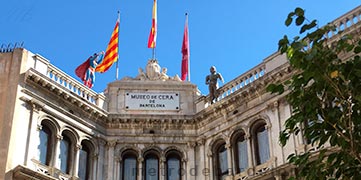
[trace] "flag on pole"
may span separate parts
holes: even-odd
[[[157,29],[157,5],[156,0],[154,0],[152,15],[152,27],[150,31],[148,42],[148,48],[155,48],[156,46]]]
[[[190,56],[189,48],[189,44],[188,27],[188,16],[186,12],[186,21],[184,31],[182,47],[181,51],[182,53],[182,58],[181,75],[181,80],[184,81],[187,79],[187,75],[188,76],[188,80],[190,80],[189,73],[189,54]]]
[[[119,16],[116,23],[116,24],[112,33],[111,38],[108,44],[103,61],[97,66],[95,70],[96,72],[100,72],[102,73],[107,71],[112,65],[112,64],[118,60],[118,45],[119,29],[119,25],[120,21]]]

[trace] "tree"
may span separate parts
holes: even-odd
[[[295,25],[300,28],[299,35],[290,40],[286,35],[279,42],[279,51],[286,54],[293,72],[292,78],[284,82],[278,82],[267,87],[268,91],[275,93],[288,93],[286,97],[288,102],[292,107],[292,115],[286,120],[284,128],[280,133],[280,142],[284,147],[291,135],[301,133],[309,143],[316,147],[319,151],[315,152],[307,151],[303,153],[292,154],[288,157],[288,161],[296,166],[296,178],[315,179],[361,179],[361,60],[360,58],[361,46],[360,34],[346,34],[341,31],[337,32],[340,38],[332,43],[324,35],[331,31],[336,32],[336,28],[331,23],[319,29],[316,20],[308,21],[304,15],[304,9],[297,8],[289,14],[285,22],[286,26],[291,25],[293,21]]]

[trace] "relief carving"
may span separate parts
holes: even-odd
[[[157,60],[153,59],[149,59],[147,64],[145,68],[145,72],[142,68],[138,68],[138,74],[135,78],[129,77],[125,77],[121,80],[134,80],[145,81],[149,80],[154,81],[181,81],[181,80],[177,74],[176,75],[172,77],[167,75],[167,68],[163,67],[163,68],[160,67]]]

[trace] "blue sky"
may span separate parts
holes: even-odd
[[[300,6],[306,10],[306,15],[310,20],[317,19],[320,25],[324,25],[351,10],[361,4],[359,0],[330,1],[326,0],[226,0],[222,1],[210,0],[158,0],[158,32],[156,56],[161,67],[168,67],[168,75],[172,76],[176,74],[180,75],[181,59],[181,49],[185,18],[185,12],[189,13],[189,23],[191,74],[191,82],[197,85],[203,94],[208,94],[208,89],[205,83],[205,76],[209,74],[210,66],[215,65],[224,78],[226,83],[260,63],[267,57],[276,51],[278,47],[278,40],[286,34],[292,37],[296,34],[296,28],[286,28],[284,22],[289,12]],[[92,54],[106,49],[109,40],[117,18],[117,11],[121,10],[121,18],[119,34],[119,79],[126,76],[136,77],[139,67],[144,68],[148,60],[152,55],[152,50],[147,48],[148,37],[151,26],[151,18],[153,0],[78,0],[74,1],[66,0],[11,0],[1,4],[0,19],[0,45],[18,42],[24,42],[26,49],[43,56],[60,69],[80,81],[75,75],[74,70]],[[110,70],[102,74],[96,73],[96,80],[93,90],[100,93],[106,88],[107,84],[115,80],[115,65]]]

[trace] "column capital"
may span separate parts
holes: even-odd
[[[82,145],[80,144],[76,144],[76,149],[78,150],[82,149]]]
[[[105,144],[108,148],[112,147],[113,148],[116,146],[117,142],[116,140],[109,140],[111,141],[106,141],[106,144]]]
[[[98,159],[99,155],[99,153],[94,153],[92,157],[94,159]]]
[[[230,143],[228,143],[225,145],[226,149],[231,149],[232,148],[232,144]]]
[[[189,141],[191,142],[187,142],[187,146],[190,148],[195,148],[197,146],[197,142],[193,141]]]
[[[114,156],[115,161],[117,162],[121,162],[122,161],[122,157],[118,156]]]
[[[56,139],[60,141],[61,140],[63,139],[63,136],[59,134],[57,134],[56,137]]]
[[[161,157],[160,160],[161,164],[162,163],[166,162],[166,158],[165,157]]]
[[[41,124],[37,124],[37,131],[41,131],[42,129],[42,125]]]

